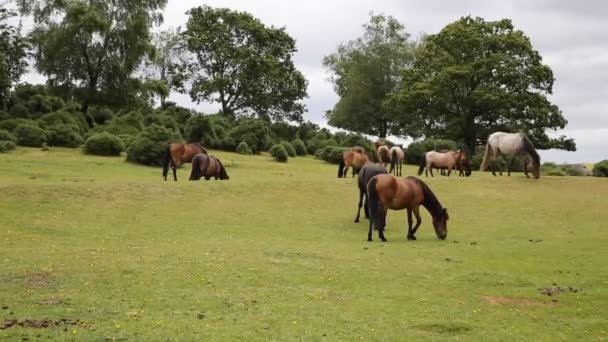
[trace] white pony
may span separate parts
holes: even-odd
[[[396,176],[402,176],[402,168],[404,161],[405,157],[405,153],[403,149],[399,146],[394,146],[390,148],[390,169],[389,173],[393,173]]]
[[[492,161],[492,174],[496,177],[495,168],[495,160],[498,152],[502,152],[510,158],[507,168],[508,175],[510,176],[510,170],[514,159],[518,156],[525,155],[530,159],[533,176],[537,179],[540,177],[540,157],[530,140],[522,133],[515,133],[495,132],[488,137],[485,153],[481,164],[480,171],[487,170],[489,159]],[[528,170],[528,162],[524,159],[524,170],[525,174],[529,179]],[[500,175],[502,176],[502,170],[499,166]]]

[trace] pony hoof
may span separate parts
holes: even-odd
[[[383,242],[387,242],[387,239],[385,238],[381,238],[381,239]]]
[[[356,220],[355,218],[354,223],[359,223],[360,222],[357,218]]]
[[[416,237],[412,235],[408,235],[407,238],[409,240],[416,240]]]
[[[368,237],[367,241],[370,242],[372,242],[373,241],[371,237]]]

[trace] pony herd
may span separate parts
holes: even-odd
[[[377,144],[378,160],[366,154],[364,148],[356,147],[349,151],[345,151],[339,164],[338,177],[346,177],[347,171],[351,166],[353,176],[358,175],[357,184],[359,191],[359,198],[355,223],[360,222],[360,211],[363,206],[365,217],[369,220],[368,241],[372,241],[372,229],[377,228],[380,240],[387,241],[384,234],[387,210],[407,210],[408,229],[407,240],[416,240],[415,234],[421,223],[419,208],[422,204],[431,215],[437,238],[444,240],[447,236],[447,223],[449,216],[446,208],[444,208],[426,183],[415,177],[400,177],[405,154],[401,147],[395,146],[389,149],[386,145]],[[531,168],[533,175],[537,180],[540,176],[540,158],[529,139],[523,133],[510,133],[496,132],[489,136],[481,167],[484,172],[490,163],[495,177],[495,161],[499,151],[509,157],[508,176],[514,159],[518,156],[525,156],[529,160],[524,163],[524,174],[528,177],[528,164]],[[422,155],[418,171],[419,177],[426,169],[426,177],[430,171],[433,178],[433,168],[447,170],[448,177],[452,170],[458,169],[460,176],[471,176],[471,167],[464,152],[458,151],[429,151]],[[417,219],[414,227],[412,215]],[[385,168],[390,163],[390,172]]]
[[[359,191],[359,199],[355,222],[359,222],[361,209],[363,206],[365,218],[369,220],[368,241],[372,241],[372,228],[378,229],[379,238],[383,241],[387,241],[384,235],[388,210],[407,210],[408,231],[407,240],[416,240],[415,235],[421,223],[419,207],[423,206],[431,215],[437,238],[444,240],[447,236],[448,213],[426,183],[415,177],[402,177],[402,168],[407,153],[399,146],[390,147],[376,143],[378,160],[362,147],[357,146],[343,153],[339,162],[338,177],[346,177],[350,168],[353,176],[358,175],[357,183]],[[166,182],[170,167],[172,168],[174,180],[177,181],[176,169],[184,163],[192,162],[190,180],[211,179],[227,180],[229,177],[222,162],[214,156],[209,156],[207,150],[197,143],[193,144],[171,144],[167,146],[163,158],[163,177]],[[485,171],[489,166],[496,177],[496,157],[499,152],[504,154],[509,158],[507,172],[509,176],[513,160],[520,155],[528,158],[524,165],[525,175],[529,178],[528,167],[537,180],[540,176],[540,158],[529,139],[523,133],[509,133],[497,132],[489,135],[480,170]],[[460,176],[471,176],[471,167],[469,161],[462,150],[454,151],[431,151],[424,153],[420,161],[418,172],[419,177],[425,171],[433,176],[433,169],[439,169],[449,176],[453,170],[458,170]],[[413,217],[417,218],[414,226]],[[502,176],[502,168],[498,171]]]

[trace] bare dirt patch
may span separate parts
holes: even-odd
[[[491,305],[497,305],[508,304],[524,306],[538,306],[554,304],[554,302],[549,302],[532,299],[524,298],[505,297],[497,296],[479,296],[482,300]]]
[[[22,320],[12,319],[6,319],[0,322],[0,330],[7,329],[12,327],[35,328],[39,329],[44,328],[56,327],[63,326],[73,326],[75,325],[84,326],[88,324],[79,320],[65,319],[54,320],[48,319],[26,319]]]
[[[556,286],[556,284],[552,284],[555,286],[551,287],[543,288],[539,288],[540,293],[544,295],[551,296],[557,295],[563,293],[576,293],[580,291],[581,290],[574,287],[565,287],[563,288],[559,286]]]

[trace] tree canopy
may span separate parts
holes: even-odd
[[[28,65],[26,59],[29,46],[26,39],[21,34],[21,25],[16,26],[9,23],[9,19],[17,15],[0,4],[0,110],[7,110],[9,92],[14,85],[19,81],[21,77],[27,70]]]
[[[159,10],[165,6],[167,0],[142,0],[120,1],[92,0],[86,1],[53,1],[19,0],[20,7],[23,12],[33,14],[36,23],[31,35],[35,53],[36,68],[48,78],[48,84],[76,89],[75,95],[81,99],[85,114],[90,104],[104,103],[122,107],[131,105],[132,101],[136,101],[144,90],[140,79],[131,76],[141,64],[143,57],[155,53],[151,41],[151,26],[160,20]]]
[[[307,83],[304,77],[294,66],[292,57],[296,50],[295,42],[283,28],[268,27],[248,13],[235,11],[228,9],[204,6],[190,9],[184,37],[188,51],[194,55],[190,62],[182,65],[182,88],[186,82],[190,84],[189,94],[195,102],[217,102],[221,104],[223,114],[229,117],[245,114],[255,115],[264,119],[301,121],[305,107],[299,101],[307,96],[306,89]]]
[[[369,23],[363,25],[364,31],[363,36],[345,44],[341,44],[334,53],[325,57],[323,63],[333,74],[331,79],[336,92],[340,98],[334,108],[326,113],[330,125],[357,132],[379,136],[383,138],[390,134],[401,134],[399,126],[393,125],[394,121],[382,105],[388,95],[397,89],[400,82],[401,73],[413,65],[415,43],[410,39],[410,35],[404,30],[404,26],[391,16],[371,15]]]
[[[575,151],[574,141],[565,137],[555,139],[548,136],[545,130],[564,128],[567,122],[559,108],[546,97],[551,94],[554,81],[552,70],[542,62],[540,54],[534,49],[528,37],[521,30],[516,30],[510,20],[486,21],[481,18],[464,17],[448,25],[437,34],[428,36],[423,45],[418,49],[414,68],[404,71],[401,85],[385,102],[386,110],[393,113],[396,124],[409,135],[451,139],[461,142],[472,152],[478,143],[483,142],[492,131],[521,131],[527,134],[539,149],[557,148]]]

